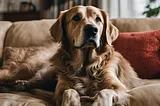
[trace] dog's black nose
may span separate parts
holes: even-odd
[[[98,29],[95,25],[89,24],[88,24],[84,27],[84,31],[85,35],[91,36],[95,36],[97,34],[98,30]]]

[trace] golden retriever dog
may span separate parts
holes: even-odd
[[[149,81],[140,79],[134,71],[127,60],[123,58],[121,54],[115,51],[111,43],[118,37],[118,29],[109,21],[108,14],[102,10],[91,6],[77,6],[72,8],[61,13],[58,19],[55,24],[51,28],[51,33],[57,42],[59,42],[62,44],[62,48],[59,49],[57,54],[52,58],[56,70],[58,75],[58,83],[56,87],[55,95],[56,101],[56,106],[81,106],[80,100],[85,96],[93,97],[96,95],[97,97],[91,106],[96,106],[104,101],[99,98],[101,98],[101,93],[97,93],[103,91],[107,89],[111,89],[117,92],[126,92],[131,89],[135,87],[149,83]],[[102,106],[107,106],[105,103]],[[96,105],[94,104],[99,103]]]
[[[116,92],[120,92],[124,93],[133,88],[139,86],[149,83],[151,81],[140,79],[129,63],[122,55],[114,50],[112,43],[118,36],[118,29],[109,21],[108,14],[102,10],[92,6],[76,6],[72,8],[61,13],[55,24],[51,27],[50,31],[56,42],[59,42],[60,45],[55,47],[55,50],[51,49],[45,52],[50,54],[47,59],[43,59],[47,57],[41,54],[44,54],[38,52],[44,52],[46,50],[36,52],[36,57],[32,56],[28,61],[31,60],[32,66],[39,63],[43,62],[42,59],[50,62],[44,65],[40,65],[39,69],[36,69],[35,75],[30,79],[26,81],[16,79],[18,84],[18,87],[22,88],[26,85],[31,87],[38,85],[40,80],[53,79],[53,77],[49,77],[56,73],[58,82],[56,86],[55,95],[56,106],[81,106],[81,99],[83,99],[87,96],[88,97],[97,97],[92,101],[91,106],[96,106],[103,102],[102,106],[107,106],[108,104],[102,97],[108,89],[112,89]],[[28,67],[29,61],[26,66]]]

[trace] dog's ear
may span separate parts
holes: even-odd
[[[57,20],[50,29],[50,32],[53,37],[55,40],[55,41],[59,42],[63,39],[62,38],[65,28],[65,16],[67,9],[66,11],[62,11],[59,16]]]
[[[112,46],[112,42],[116,40],[118,36],[119,32],[117,28],[109,21],[109,18],[106,12],[102,10],[101,11],[104,21],[104,23],[103,27],[104,25],[103,30],[103,36],[102,34],[103,40],[104,38],[106,43],[107,41],[108,45]]]

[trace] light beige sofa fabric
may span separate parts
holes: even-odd
[[[126,106],[160,106],[160,83],[155,83],[157,84],[151,84],[139,87],[133,89],[128,93],[132,96],[131,97],[128,102],[129,104]]]
[[[28,93],[19,93],[15,94],[7,93],[1,93],[0,96],[0,106],[51,106],[51,105],[44,101],[40,99],[34,98],[33,95],[32,95]]]
[[[56,20],[44,20],[38,21],[39,20],[35,21],[27,21],[17,22],[13,23],[13,24],[8,31],[6,38],[5,46],[20,47],[33,46],[42,45],[46,43],[52,42],[53,39],[51,35],[50,36],[50,32],[49,30],[51,26],[52,26],[55,21]]]
[[[159,30],[160,28],[160,18],[136,18],[138,19],[134,18],[125,18],[127,19],[123,18],[124,19],[118,18],[120,19],[111,19],[111,22],[118,28],[120,32],[139,32],[144,31]]]

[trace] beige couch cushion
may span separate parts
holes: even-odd
[[[42,45],[47,42],[49,43],[50,42],[53,40],[52,36],[50,34],[49,30],[51,26],[52,26],[55,21],[56,20],[38,20],[36,21],[27,21],[17,22],[13,23],[13,24],[9,30],[7,34],[6,39],[5,46],[19,47],[30,46]]]
[[[160,18],[138,18],[140,19],[133,18],[135,19],[131,18],[124,18],[122,19],[111,19],[111,22],[118,28],[120,32],[136,32],[145,31],[156,30],[160,29]]]
[[[129,104],[133,104],[131,105],[127,105],[127,104],[124,106],[160,106],[160,83],[156,83],[154,84],[150,84],[142,86],[132,89],[129,93],[131,96],[128,102]]]
[[[15,94],[9,93],[0,93],[0,106],[52,106],[46,102],[45,101],[34,97],[34,95],[27,93],[19,93]]]
[[[0,21],[0,61],[2,57],[3,46],[4,48],[4,42],[5,36],[9,28],[12,24],[11,22],[4,21]]]

